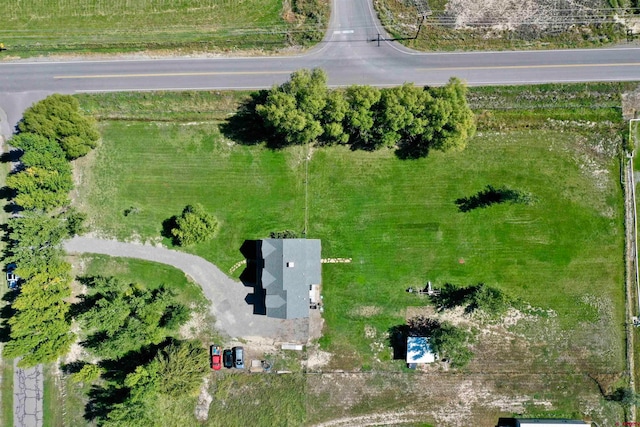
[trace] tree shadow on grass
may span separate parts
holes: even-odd
[[[7,304],[0,308],[0,342],[5,343],[10,340],[10,333],[11,329],[7,321],[16,314],[16,310],[12,306],[19,293],[17,289],[6,292],[1,299],[7,303]]]
[[[429,155],[430,150],[430,146],[426,144],[414,144],[408,141],[402,141],[399,145],[395,152],[398,159],[403,160],[414,160],[426,157]]]
[[[112,410],[114,405],[124,402],[129,395],[129,390],[126,388],[117,387],[113,385],[102,387],[94,384],[88,394],[89,399],[85,407],[84,419],[88,421],[93,421],[95,420],[102,421],[106,420],[108,415]]]
[[[251,94],[250,98],[239,106],[237,112],[224,123],[220,127],[220,131],[225,137],[243,145],[256,145],[269,139],[270,132],[267,131],[261,118],[256,111],[256,106],[260,104],[264,104],[268,95],[268,90],[260,90]]]
[[[106,380],[122,383],[127,375],[135,371],[138,366],[146,365],[154,359],[158,353],[172,343],[176,342],[174,339],[169,337],[160,343],[148,345],[137,351],[131,351],[116,359],[106,359],[99,362],[99,366],[106,371],[101,376]]]
[[[455,202],[460,212],[468,212],[475,209],[488,207],[494,204],[509,203],[518,203],[529,204],[532,200],[530,195],[521,191],[512,189],[506,186],[496,188],[491,185],[487,185],[484,189],[473,195],[468,197],[458,198]]]
[[[176,238],[172,233],[173,229],[177,228],[177,218],[179,218],[175,215],[165,220],[162,223],[162,228],[161,235],[166,238],[170,239],[173,245],[176,246],[179,244]]]
[[[432,296],[431,299],[434,304],[439,311],[455,308],[455,307],[467,304],[469,299],[477,290],[478,286],[461,287],[447,282],[440,290],[440,293]]]

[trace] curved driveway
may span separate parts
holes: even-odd
[[[284,340],[306,342],[308,337],[308,324],[307,320],[282,320],[253,314],[253,307],[244,300],[253,289],[231,279],[213,264],[200,257],[193,255],[156,246],[120,242],[111,240],[82,237],[75,237],[64,243],[64,249],[70,253],[87,253],[102,254],[117,257],[135,258],[170,265],[181,270],[201,287],[205,296],[211,303],[211,312],[216,319],[215,326],[218,331],[232,338],[250,339],[255,338],[264,338],[280,342]]]

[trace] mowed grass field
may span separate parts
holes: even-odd
[[[283,2],[279,0],[82,0],[7,0],[2,3],[3,24],[0,30],[0,40],[8,49],[3,55],[24,56],[42,54],[76,52],[121,52],[145,50],[211,51],[231,51],[241,49],[275,50],[283,47],[305,29],[292,20],[288,22],[283,19]]]

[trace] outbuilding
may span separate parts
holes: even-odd
[[[418,364],[426,364],[435,362],[436,358],[436,354],[433,351],[428,337],[417,337],[409,336],[407,339],[407,349],[406,362],[408,367],[415,370]]]

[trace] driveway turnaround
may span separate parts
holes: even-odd
[[[82,237],[75,237],[63,243],[65,250],[70,253],[87,253],[102,254],[117,257],[135,258],[170,265],[181,270],[196,283],[200,285],[206,298],[211,302],[211,313],[216,319],[215,326],[217,330],[232,339],[243,339],[247,340],[266,339],[275,343],[289,342],[306,343],[308,339],[308,319],[284,320],[253,314],[253,306],[244,301],[246,297],[253,292],[253,288],[245,286],[241,283],[230,278],[213,264],[200,257],[193,255],[156,246],[120,242],[111,240]]]
[[[15,427],[41,427],[43,424],[43,371],[42,364],[32,368],[22,369],[17,367],[18,359],[14,359],[14,396],[13,400],[14,424]]]

